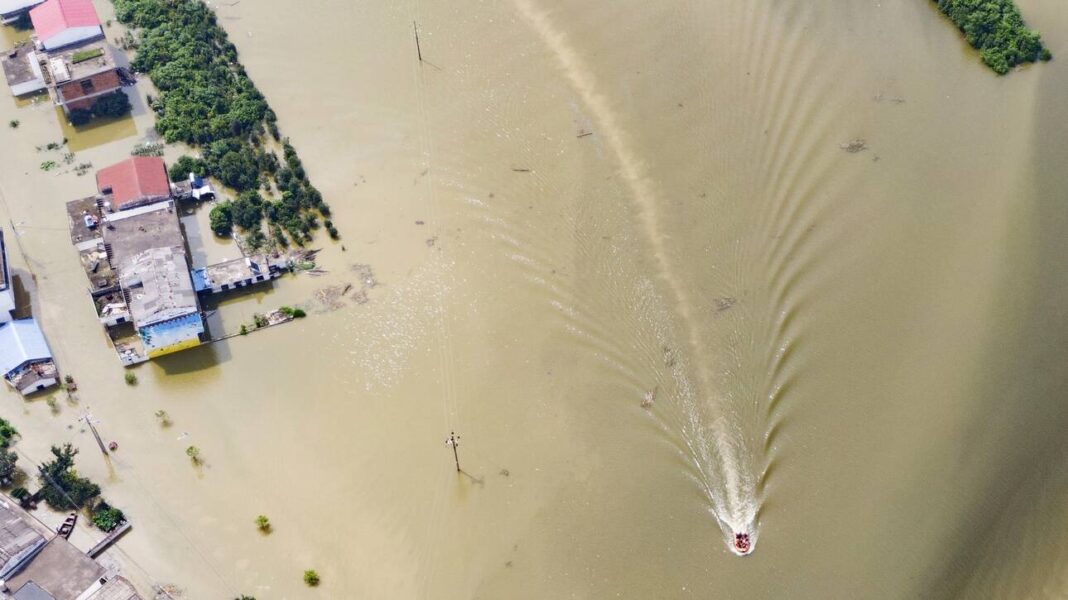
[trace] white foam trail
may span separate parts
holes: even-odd
[[[623,129],[618,123],[609,101],[597,91],[594,75],[586,67],[563,33],[556,28],[548,14],[536,6],[532,0],[513,0],[518,11],[552,52],[572,87],[578,94],[596,124],[597,135],[615,155],[620,167],[620,174],[629,189],[657,265],[659,275],[673,295],[678,313],[686,324],[689,344],[695,355],[701,347],[697,338],[697,329],[690,302],[678,277],[672,271],[660,232],[657,194],[645,171],[642,160],[632,149]],[[683,435],[704,481],[700,483],[712,504],[714,515],[727,534],[732,538],[734,532],[748,532],[755,543],[756,494],[752,479],[740,466],[737,453],[743,437],[721,416],[715,419],[711,428],[704,427],[699,416],[701,411],[692,398],[686,401],[689,423]],[[713,391],[707,361],[699,361],[695,367],[707,394]],[[716,493],[712,483],[721,478],[725,493]],[[720,477],[714,477],[711,471],[717,472]]]

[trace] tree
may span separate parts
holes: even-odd
[[[259,170],[247,151],[231,151],[222,156],[218,165],[216,174],[223,183],[232,188],[239,191],[255,189],[258,185]]]
[[[305,583],[309,586],[314,587],[320,585],[320,578],[315,570],[305,570],[303,578]]]
[[[92,110],[93,114],[98,117],[109,118],[115,118],[123,116],[130,113],[132,109],[128,96],[120,89],[110,93],[99,96],[93,105]]]
[[[223,236],[229,235],[232,232],[233,220],[231,205],[228,201],[215,205],[210,212],[209,217],[210,227],[216,235]]]
[[[207,174],[206,164],[204,160],[186,155],[182,155],[177,160],[169,169],[169,173],[171,181],[185,181],[191,172],[202,177]]]
[[[70,110],[68,117],[70,124],[76,127],[87,124],[92,118],[93,114],[91,110],[85,109],[79,109],[78,108]]]
[[[258,515],[255,520],[257,527],[261,532],[265,533],[269,533],[272,528],[271,524],[267,516],[263,515]]]
[[[100,494],[100,488],[88,479],[80,477],[74,469],[74,458],[79,452],[68,443],[61,447],[52,446],[51,451],[54,456],[53,461],[40,465],[38,480],[42,487],[39,494],[50,506],[59,510],[79,509],[86,506]]]

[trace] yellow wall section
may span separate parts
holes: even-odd
[[[197,346],[202,342],[197,338],[192,338],[174,344],[149,351],[147,355],[151,358],[155,358],[172,353]]]

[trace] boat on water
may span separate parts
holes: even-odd
[[[744,532],[736,532],[734,536],[733,547],[734,551],[739,555],[744,556],[749,554],[752,550],[752,543],[749,534]]]

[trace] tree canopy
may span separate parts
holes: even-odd
[[[1020,64],[1040,60],[1050,60],[1052,56],[1042,43],[1040,35],[1026,26],[1018,9],[1010,0],[935,0],[940,10],[944,13],[960,28],[969,44],[978,50],[983,61],[998,74],[1005,74],[1013,67]]]
[[[277,117],[238,61],[237,50],[217,21],[214,13],[201,0],[114,0],[118,21],[138,31],[139,40],[132,68],[147,73],[161,93],[148,103],[157,116],[156,129],[167,142],[184,142],[200,150],[201,159],[183,157],[172,170],[185,171],[195,164],[198,174],[213,176],[237,192],[274,191],[282,196],[265,199],[241,194],[230,209],[227,220],[219,213],[217,234],[228,221],[249,230],[249,242],[264,241],[259,225],[264,215],[273,223],[272,234],[276,242],[302,244],[311,239],[310,231],[319,223],[311,210],[328,217],[330,211],[319,192],[313,187],[295,150],[277,129]],[[284,168],[263,137],[268,135],[283,146],[285,162]]]

